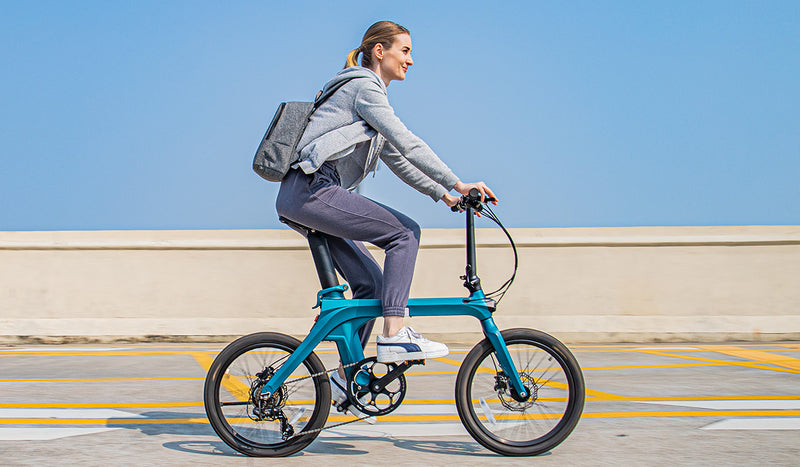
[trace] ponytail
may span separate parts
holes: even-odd
[[[381,43],[385,49],[391,49],[396,35],[401,34],[410,34],[408,29],[393,22],[387,21],[379,21],[368,28],[362,40],[360,47],[352,50],[347,56],[346,63],[344,68],[358,66],[358,56],[362,53],[361,66],[371,68],[373,63],[373,59],[372,52],[376,44]]]
[[[354,66],[358,66],[358,64],[357,60],[358,56],[361,52],[361,47],[354,49],[347,55],[345,67],[344,68],[352,67]]]

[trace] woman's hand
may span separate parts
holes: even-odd
[[[484,182],[464,183],[460,181],[454,186],[454,190],[464,195],[469,194],[470,190],[474,188],[478,190],[481,194],[481,202],[485,202],[485,198],[488,197],[494,198],[495,199],[491,202],[496,205],[498,200],[492,191]]]
[[[441,198],[445,203],[448,207],[453,207],[457,204],[460,199],[459,197],[453,196],[448,193],[445,193]]]

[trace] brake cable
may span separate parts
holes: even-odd
[[[486,298],[493,298],[498,305],[499,303],[510,288],[515,279],[518,268],[518,254],[516,246],[510,234],[497,216],[487,204],[483,204],[483,209],[479,212],[497,224],[505,234],[509,241],[513,251],[514,257],[514,268],[511,277],[496,290],[486,294]]]

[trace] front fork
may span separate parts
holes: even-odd
[[[500,331],[491,317],[480,321],[485,335],[494,349],[497,359],[502,371],[508,379],[511,385],[510,396],[519,402],[523,402],[531,398],[528,390],[523,383],[511,357],[508,349]]]

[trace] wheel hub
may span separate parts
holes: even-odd
[[[520,377],[526,392],[527,397],[520,397],[514,388],[509,384],[509,380],[507,376],[501,373],[495,377],[496,382],[495,388],[502,404],[507,409],[520,412],[524,411],[533,406],[538,398],[538,386],[532,377],[526,373],[521,373]]]

